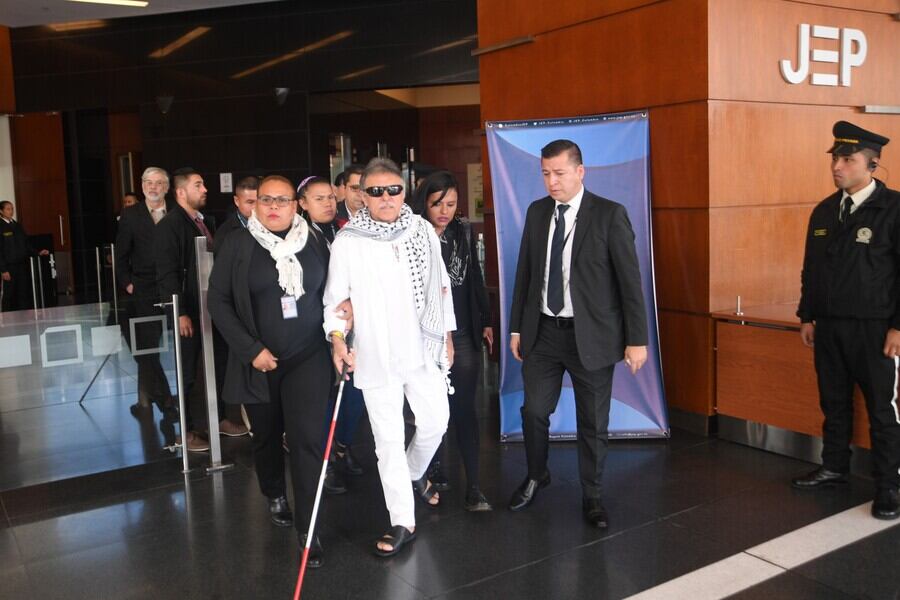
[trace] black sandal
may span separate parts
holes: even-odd
[[[440,499],[438,496],[438,503],[433,504],[429,501],[437,495],[437,491],[425,475],[419,480],[412,481],[413,490],[416,496],[423,501],[425,505],[432,509],[437,508],[440,504]]]
[[[404,526],[397,526],[394,527],[387,533],[381,537],[378,541],[390,544],[392,550],[383,550],[378,547],[376,542],[375,554],[382,557],[389,557],[397,554],[407,544],[415,540],[416,535],[415,531],[411,532]]]

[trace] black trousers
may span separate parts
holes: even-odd
[[[877,487],[893,489],[900,487],[900,420],[897,402],[897,359],[885,357],[882,351],[885,337],[890,325],[886,320],[820,319],[816,321],[814,353],[821,407],[824,415],[822,456],[824,468],[841,473],[848,473],[851,452],[849,447],[853,429],[853,384],[858,384],[865,398],[870,427],[874,476]]]
[[[29,266],[27,262],[5,265],[10,275],[10,281],[0,280],[0,311],[5,312],[19,310],[29,310],[34,308],[34,299],[31,288],[31,276],[29,272]]]
[[[453,332],[454,358],[450,376],[454,394],[448,396],[450,415],[456,433],[456,437],[466,474],[468,486],[480,486],[478,457],[480,443],[476,403],[476,394],[481,364],[481,351],[474,343],[470,331]],[[435,455],[435,460],[443,460],[446,442],[442,442]]]
[[[159,401],[171,396],[171,390],[160,361],[159,353],[134,356],[138,369],[138,385],[139,397]],[[163,314],[160,308],[154,305],[159,301],[155,281],[144,282],[136,279],[133,282],[133,295],[124,294],[126,313],[130,318],[155,316]],[[135,328],[135,339],[131,340],[129,322],[122,325],[132,352],[144,349],[159,347],[162,328],[159,323],[138,323]]]
[[[568,372],[573,382],[576,408],[579,473],[584,499],[600,498],[602,490],[602,477],[608,446],[608,427],[614,364],[594,371],[584,367],[578,355],[572,320],[560,325],[554,319],[541,317],[538,338],[533,349],[525,355],[522,368],[525,393],[524,405],[521,410],[529,478],[541,479],[547,471],[550,415],[555,411],[560,395],[564,371]]]
[[[279,361],[278,367],[267,374],[269,386],[270,402],[244,405],[254,433],[252,442],[257,477],[262,493],[270,499],[285,495],[284,452],[282,446],[282,433],[286,434],[288,446],[291,450],[289,457],[294,498],[295,526],[299,533],[305,533],[311,515],[324,454],[324,444],[327,432],[324,425],[328,417],[329,400],[333,378],[333,369],[327,344],[323,341],[301,355]]]

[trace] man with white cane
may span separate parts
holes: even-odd
[[[445,431],[449,417],[447,376],[453,356],[451,333],[456,327],[451,296],[447,293],[451,284],[441,257],[440,243],[432,227],[406,205],[403,179],[397,165],[388,159],[372,159],[361,176],[360,185],[365,192],[365,205],[338,234],[331,248],[329,272],[323,300],[325,332],[333,344],[333,363],[339,372],[345,364],[355,372],[355,386],[362,390],[374,436],[378,467],[392,528],[377,542],[375,552],[380,556],[393,556],[415,538],[414,500],[417,495],[428,507],[437,507],[440,498],[424,475]],[[345,323],[334,313],[340,303],[349,298],[353,303],[356,350],[351,355],[343,339]],[[406,451],[403,410],[405,396],[415,416],[416,431]]]

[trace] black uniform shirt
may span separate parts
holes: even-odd
[[[900,192],[888,189],[878,180],[876,190],[842,223],[839,219],[840,204],[843,193],[839,191],[818,204],[810,217],[801,279],[802,285],[800,302],[797,314],[804,323],[820,318],[883,319],[890,321],[891,327],[900,329],[900,272]]]
[[[296,301],[298,317],[286,320],[282,315],[281,300],[285,294],[278,284],[278,274],[275,264],[268,251],[258,244],[254,246],[250,262],[248,283],[255,321],[260,340],[276,358],[285,359],[300,353],[315,343],[320,343],[323,336],[322,327],[323,306],[322,301],[326,273],[325,266],[313,247],[315,241],[311,235],[307,243],[297,256],[303,271],[303,286],[305,293]]]

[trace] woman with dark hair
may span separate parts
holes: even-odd
[[[253,429],[253,450],[258,483],[269,504],[270,519],[276,526],[295,526],[303,547],[306,526],[312,511],[323,454],[326,422],[333,372],[328,345],[323,336],[323,294],[328,265],[327,246],[298,214],[293,184],[282,176],[269,176],[259,184],[257,202],[246,229],[236,230],[224,241],[209,278],[208,305],[213,321],[227,342],[229,351],[224,394],[226,403],[243,403]],[[298,518],[294,519],[286,495],[282,434],[290,447],[291,480]],[[317,535],[312,545],[308,566],[317,567],[322,565],[322,548]]]
[[[325,492],[331,494],[341,494],[347,491],[343,475],[360,475],[364,472],[352,455],[350,447],[353,442],[360,420],[364,412],[364,403],[361,391],[353,386],[352,373],[345,387],[334,437],[334,448],[324,484]],[[348,220],[338,216],[336,198],[331,184],[325,177],[311,176],[301,182],[298,188],[298,199],[302,214],[312,229],[322,235],[329,250],[338,232]]]
[[[479,434],[475,402],[480,368],[480,348],[483,339],[491,346],[493,342],[489,304],[470,224],[457,215],[458,185],[454,176],[448,171],[438,171],[427,176],[416,190],[413,209],[431,223],[441,242],[442,255],[451,280],[454,310],[458,329],[452,333],[455,352],[450,378],[455,392],[449,397],[451,418],[454,423],[457,439],[467,478],[465,510],[476,512],[493,510],[480,490],[479,471]],[[430,476],[433,482],[441,482],[444,490],[450,487],[441,471],[440,460],[445,448],[443,443],[434,456]]]

